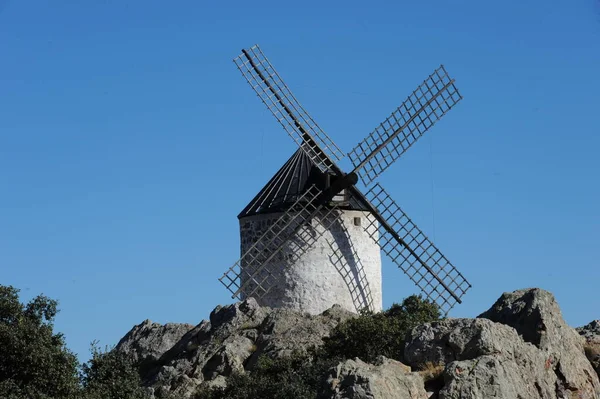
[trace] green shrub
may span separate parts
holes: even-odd
[[[400,304],[394,304],[386,311],[375,314],[364,312],[358,317],[340,323],[325,340],[324,349],[327,354],[332,357],[353,358],[357,357],[366,362],[372,362],[380,355],[393,359],[402,360],[404,346],[406,334],[417,325],[440,319],[440,313],[437,305],[414,295],[407,298]]]
[[[322,378],[329,369],[341,360],[328,358],[321,352],[314,350],[307,354],[295,354],[289,357],[274,359],[261,356],[255,369],[245,374],[235,374],[229,377],[226,388],[201,389],[195,399],[252,399],[259,398],[263,399],[278,398],[312,399],[316,397]]]
[[[58,311],[57,302],[42,295],[38,296],[25,305],[21,304],[18,296],[19,290],[11,286],[0,286],[0,398],[57,398],[74,398],[79,391],[78,366],[76,356],[66,348],[63,335],[53,333],[53,321]]]
[[[84,395],[86,399],[143,399],[148,396],[141,387],[141,382],[138,370],[135,364],[128,358],[120,352],[104,350],[104,352],[100,350],[94,341],[91,349],[92,357],[87,363],[82,365],[82,382]]]
[[[0,286],[0,399],[143,399],[144,395],[136,367],[121,354],[113,351],[103,353],[93,346],[91,360],[82,366],[82,374],[79,373],[79,366],[76,356],[66,348],[62,334],[53,332],[53,322],[58,311],[57,302],[42,295],[37,296],[24,306],[19,300],[19,290],[11,286]]]

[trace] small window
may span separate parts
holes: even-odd
[[[357,226],[361,226],[361,218],[359,217],[354,217],[354,225]]]

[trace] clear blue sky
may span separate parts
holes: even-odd
[[[0,0],[0,282],[21,288],[24,301],[41,292],[60,301],[61,310],[55,326],[66,334],[68,345],[85,360],[91,340],[110,346],[141,320],[198,323],[217,305],[232,301],[217,279],[239,256],[238,213],[296,148],[243,80],[231,60],[244,48],[259,43],[298,99],[346,153],[392,111],[441,62],[455,79],[465,99],[381,178],[381,183],[473,284],[473,288],[451,316],[474,316],[487,309],[502,292],[535,286],[554,292],[570,325],[580,325],[600,317],[599,281],[600,201],[600,3],[596,0],[514,1],[345,2],[39,1]],[[412,284],[387,259],[383,265],[385,306],[415,292]]]

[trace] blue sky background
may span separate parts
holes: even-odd
[[[242,49],[258,42],[303,105],[346,153],[369,133],[440,63],[444,63],[465,99],[381,177],[380,182],[474,285],[452,316],[475,316],[486,309],[505,291],[535,286],[554,292],[567,321],[575,327],[600,317],[599,281],[600,199],[600,4],[597,0],[404,2],[296,2],[28,1],[0,0],[0,282],[21,288],[24,301],[41,292],[60,301],[61,310],[55,326],[66,335],[68,345],[85,360],[91,340],[110,346],[141,320],[199,323],[217,305],[232,301],[217,279],[239,256],[238,213],[296,148],[244,81],[231,61]],[[385,306],[415,292],[414,286],[387,260],[383,264]]]

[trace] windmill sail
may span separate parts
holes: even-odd
[[[392,231],[380,227],[379,245],[387,256],[414,282],[429,299],[436,303],[445,315],[457,303],[461,303],[461,298],[471,286],[465,278],[411,220],[393,200],[378,182],[366,194],[367,199],[377,208],[388,223]],[[378,223],[374,218],[370,218],[370,224]],[[377,241],[377,237],[370,235],[373,239]],[[369,229],[369,223],[364,229]]]
[[[325,207],[318,200],[322,192],[316,186],[312,186],[282,215],[263,233],[237,262],[227,270],[219,280],[232,292],[234,298],[240,298],[242,294],[248,297],[252,296],[258,298],[268,294],[276,281],[274,276],[281,273],[270,269],[276,264],[281,268],[299,260],[304,253],[313,246],[314,242],[321,237],[338,218],[336,207]],[[287,250],[282,254],[284,246]]]
[[[450,78],[444,67],[440,66],[385,120],[368,136],[361,142],[348,154],[357,172],[365,184],[368,185],[385,170],[445,114],[462,99],[454,84],[454,80]]]
[[[268,60],[257,45],[245,51],[233,60],[244,77],[262,101],[292,139],[306,152],[322,171],[330,170],[334,165],[333,160],[338,161],[344,157],[343,153],[319,126],[299,103]]]

